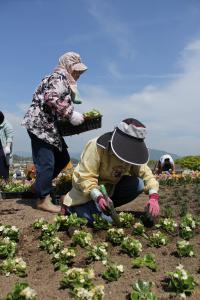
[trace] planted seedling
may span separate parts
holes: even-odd
[[[92,287],[93,287],[92,279],[95,277],[93,269],[88,269],[78,268],[74,267],[67,270],[64,274],[64,276],[60,283],[61,288],[72,288],[70,289],[79,288],[83,287],[82,288],[88,289]]]
[[[187,256],[191,257],[194,256],[193,246],[188,242],[190,241],[181,240],[183,241],[177,241],[176,248],[177,246],[177,252],[180,257],[189,257]]]
[[[9,292],[6,297],[5,300],[36,300],[37,293],[36,292],[34,289],[30,288],[28,284],[23,282],[21,283],[16,283],[13,289],[13,291]]]
[[[145,254],[147,255],[143,255],[145,256],[143,257],[134,258],[132,262],[133,263],[133,267],[135,268],[139,268],[145,266],[152,270],[152,271],[156,271],[157,266],[156,263],[155,259],[155,255],[151,254]]]
[[[149,242],[150,246],[154,246],[154,247],[158,248],[162,246],[167,244],[168,240],[167,238],[162,232],[158,231],[158,232],[152,234],[149,238]]]
[[[125,237],[122,242],[121,245],[121,251],[128,254],[131,257],[135,257],[139,256],[139,254],[142,250],[142,244],[137,240],[132,237]]]
[[[107,231],[107,237],[106,235],[107,240],[111,242],[114,245],[120,245],[125,235],[124,230],[121,228],[117,229],[119,228],[112,228]]]
[[[130,299],[133,300],[157,300],[157,299],[153,292],[151,292],[151,288],[152,288],[153,284],[152,282],[144,281],[139,279],[133,286],[133,290],[130,295]]]
[[[11,258],[15,255],[17,246],[16,242],[12,241],[7,237],[6,237],[2,239],[0,239],[0,258]]]
[[[75,230],[72,237],[72,243],[74,246],[78,245],[82,247],[83,248],[87,247],[87,246],[91,245],[92,241],[92,237],[91,233],[85,232],[86,231]]]
[[[93,222],[93,226],[95,230],[106,230],[110,228],[111,226],[112,228],[112,224],[105,219],[103,219],[100,215],[94,214],[93,215],[94,220]]]
[[[72,261],[76,255],[76,250],[72,247],[68,247],[70,248],[65,248],[58,252],[53,253],[52,260],[52,262],[54,265],[55,270],[59,270],[63,272],[64,272],[69,269],[68,265],[72,263]]]
[[[122,227],[126,228],[130,228],[132,225],[134,221],[134,217],[131,213],[125,212],[120,212],[119,215],[120,222]]]
[[[19,257],[14,257],[16,258],[9,258],[4,260],[0,265],[0,272],[5,275],[8,276],[11,274],[9,273],[14,273],[20,277],[24,277],[27,276],[26,271],[26,264],[23,259]]]
[[[189,272],[185,271],[183,265],[180,264],[180,265],[176,267],[176,271],[167,273],[169,276],[169,287],[174,291],[177,293],[183,293],[187,295],[190,295],[195,287],[196,285],[195,281],[192,275],[189,274]]]
[[[103,279],[104,279],[110,282],[113,281],[117,281],[121,275],[124,271],[123,265],[118,265],[114,263],[110,263],[106,266],[106,270],[102,275]]]
[[[107,258],[108,252],[107,254],[108,243],[104,242],[101,242],[96,245],[92,246],[89,247],[88,251],[88,255],[87,257],[88,261],[101,261],[105,264],[107,262]]]

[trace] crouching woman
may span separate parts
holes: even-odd
[[[153,217],[159,215],[159,197],[158,193],[159,185],[153,174],[147,164],[149,157],[148,150],[144,141],[146,134],[146,127],[139,121],[132,118],[124,120],[117,126],[113,132],[108,132],[97,138],[90,140],[85,147],[80,160],[74,171],[72,181],[72,188],[65,196],[63,200],[62,212],[65,214],[76,213],[78,216],[87,218],[90,224],[93,222],[93,214],[97,214],[107,219],[107,202],[100,190],[100,185],[104,184],[110,198],[113,202],[116,208],[132,201],[144,191],[149,195],[146,206]]]

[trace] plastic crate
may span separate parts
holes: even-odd
[[[9,199],[20,198],[27,199],[25,198],[29,199],[34,198],[37,196],[33,193],[28,191],[22,192],[4,192],[0,191],[0,199]]]
[[[57,124],[58,124],[58,128],[61,135],[64,136],[68,136],[78,134],[95,129],[101,128],[102,124],[102,116],[97,116],[99,117],[91,118],[85,118],[84,122],[80,125],[76,126],[74,126],[66,120],[59,120]]]

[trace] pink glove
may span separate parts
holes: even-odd
[[[106,199],[102,196],[99,196],[96,200],[97,203],[100,210],[105,213],[108,212],[108,207]],[[109,200],[109,199],[108,197],[108,201],[111,201],[113,200]]]
[[[157,217],[159,215],[160,211],[159,202],[158,204],[159,196],[157,193],[154,193],[149,195],[149,200],[146,205],[146,207],[148,211],[152,216],[153,217]]]

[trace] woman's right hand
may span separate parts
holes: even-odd
[[[69,121],[70,121],[70,122],[73,126],[77,126],[83,123],[84,121],[84,117],[81,113],[74,111],[73,111],[72,115]]]

